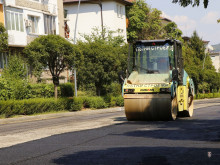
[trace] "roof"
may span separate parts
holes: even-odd
[[[128,5],[132,5],[132,3],[133,5],[132,0],[113,0],[111,1],[116,1],[123,4]],[[99,2],[102,1],[100,2],[106,1],[108,0],[80,0],[82,4],[83,3],[88,3]],[[78,0],[63,0],[64,5],[65,4],[77,3],[80,1]]]
[[[160,19],[168,22],[172,22],[173,21],[169,19],[164,17],[160,17]]]

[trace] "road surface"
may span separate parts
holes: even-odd
[[[167,122],[160,121],[156,122],[128,122],[125,117],[124,112],[121,108],[116,108],[107,110],[93,111],[88,111],[76,113],[68,113],[55,116],[51,115],[47,118],[43,119],[38,117],[29,117],[13,119],[0,120],[0,164],[11,164],[28,165],[51,164],[64,165],[68,164],[75,165],[177,165],[182,164],[187,165],[196,164],[194,165],[203,164],[220,164],[220,99],[213,99],[209,100],[203,100],[195,102],[194,118],[183,118]]]

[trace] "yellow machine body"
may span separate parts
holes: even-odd
[[[188,109],[188,87],[184,86],[178,86],[177,93],[178,110],[179,111],[183,111]]]

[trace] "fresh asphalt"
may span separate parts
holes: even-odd
[[[58,116],[40,120],[33,118],[33,121],[28,118],[22,119],[20,123],[18,119],[10,120],[10,122],[4,121],[0,126],[0,137],[31,131],[45,127],[52,129],[56,130],[59,126],[64,129],[67,124],[78,125],[82,121],[90,123],[92,127],[93,121],[98,121],[100,118],[110,124],[100,127],[92,128],[87,127],[86,130],[74,131],[55,135],[3,148],[0,149],[0,164],[42,165],[46,164],[69,165],[177,165],[181,164],[188,165],[197,165],[204,164],[211,165],[213,164],[220,165],[220,99],[212,99],[210,100],[195,101],[195,109],[193,118],[179,118],[175,121],[139,122],[127,122],[123,110],[108,111],[100,113],[91,111],[87,114],[86,113],[72,116]],[[5,143],[5,141],[1,141],[0,143]]]

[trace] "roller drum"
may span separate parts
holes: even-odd
[[[172,99],[171,98],[170,94],[126,94],[128,95],[124,95],[124,100],[125,112],[126,116],[129,121],[143,121],[160,120],[158,121],[165,120],[174,120],[176,119],[177,111],[177,102],[176,98]]]

